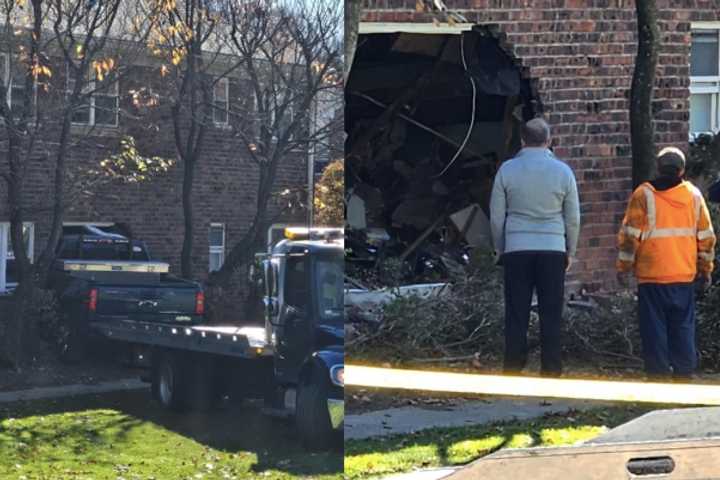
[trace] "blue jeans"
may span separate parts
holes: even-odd
[[[697,365],[697,353],[695,343],[696,318],[695,313],[695,292],[693,283],[681,284],[639,284],[639,320],[645,369],[648,376],[670,376],[684,377],[692,375]]]

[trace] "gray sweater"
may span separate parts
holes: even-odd
[[[491,225],[494,244],[498,254],[522,251],[559,251],[575,255],[579,235],[580,221],[579,199],[574,174],[569,166],[555,157],[551,151],[544,148],[533,147],[522,149],[514,158],[505,162],[498,171],[494,183],[491,200]]]

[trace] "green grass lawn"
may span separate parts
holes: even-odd
[[[163,411],[149,400],[149,392],[129,392],[118,394],[6,405],[0,405],[0,479],[51,480],[109,479],[116,480],[150,480],[311,479],[326,480],[342,478],[342,451],[311,453],[301,448],[291,425],[262,416],[257,405],[230,407],[224,411],[207,414],[175,414]]]
[[[347,479],[360,479],[385,474],[410,471],[420,468],[459,465],[467,463],[503,448],[513,448],[569,445],[592,438],[605,431],[632,419],[651,409],[646,407],[624,406],[562,415],[551,415],[532,421],[519,421],[485,425],[451,428],[440,428],[425,430],[409,435],[399,435],[363,440],[348,440],[345,444],[345,474]]]

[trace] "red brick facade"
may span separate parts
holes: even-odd
[[[578,262],[573,269],[578,283],[593,289],[613,287],[616,233],[631,186],[631,166],[628,109],[628,98],[636,48],[635,6],[632,0],[444,0],[448,8],[462,14],[470,23],[497,26],[501,40],[523,68],[524,75],[532,79],[545,115],[552,127],[556,154],[567,160],[575,171],[581,195],[583,226],[580,241]],[[688,144],[690,31],[692,21],[715,21],[720,19],[720,0],[657,0],[661,20],[662,46],[655,95],[655,119],[658,145],[673,144],[686,150]],[[416,0],[366,0],[363,22],[432,23],[435,15],[416,11]]]

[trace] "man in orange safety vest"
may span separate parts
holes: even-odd
[[[617,263],[618,279],[621,285],[627,285],[628,274],[633,271],[638,282],[638,311],[645,370],[648,377],[674,377],[680,379],[690,378],[697,366],[697,356],[695,344],[695,281],[705,290],[709,287],[714,266],[714,251],[716,239],[708,210],[702,194],[695,186],[682,178],[685,171],[685,157],[682,151],[672,146],[660,151],[657,158],[658,176],[655,180],[641,184],[632,194],[618,237],[619,254]]]

